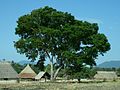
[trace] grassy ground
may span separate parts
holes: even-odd
[[[61,83],[63,82],[57,83],[48,83],[40,82],[42,83],[38,82],[40,83],[37,82],[27,83],[11,84],[0,84],[0,90],[120,90],[120,81],[115,81],[117,82],[110,82],[94,83],[95,82],[89,83]]]

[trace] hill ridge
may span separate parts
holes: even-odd
[[[120,61],[107,61],[102,63],[98,65],[97,66],[97,67],[104,68],[120,68]]]

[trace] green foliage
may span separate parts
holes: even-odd
[[[62,66],[65,68],[71,67],[77,71],[81,70],[81,69],[83,66],[83,64],[92,66],[95,65],[96,65],[95,60],[98,56],[99,54],[103,55],[105,53],[109,50],[110,50],[110,45],[105,35],[100,33],[98,33],[98,25],[95,23],[88,23],[90,22],[76,20],[72,15],[66,12],[57,11],[57,10],[47,6],[46,7],[34,10],[29,14],[22,16],[18,19],[17,24],[15,35],[19,35],[20,39],[17,41],[16,41],[14,45],[19,53],[21,54],[25,54],[27,58],[33,60],[33,61],[42,56],[45,56],[45,58],[49,57],[53,57],[54,58],[56,62],[54,63],[58,66]]]
[[[24,66],[19,64],[20,63],[15,63],[13,60],[11,64],[12,66],[15,70],[18,74],[19,73],[23,70]]]
[[[96,67],[94,68],[98,71],[116,71],[116,68],[112,67],[114,68],[106,68]]]
[[[45,66],[45,71],[49,73],[50,73],[51,66],[49,65],[51,64],[49,64]]]
[[[42,56],[41,56],[39,61],[38,59],[37,65],[36,63],[35,67],[39,68],[40,71],[44,71],[45,67],[44,65],[45,57],[46,56]]]
[[[116,71],[117,76],[120,77],[120,69],[119,67]]]
[[[78,71],[74,69],[68,69],[70,70],[67,69],[65,73],[67,73],[65,74],[71,77],[69,78],[76,79],[87,79],[85,78],[90,79],[92,79],[96,73],[96,70],[92,68],[87,67],[83,67]]]
[[[41,71],[40,68],[35,65],[31,64],[30,65],[30,67],[36,72],[34,73],[38,73],[37,74]]]

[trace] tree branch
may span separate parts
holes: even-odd
[[[61,70],[62,66],[60,66],[56,71],[54,75],[54,78],[55,80],[57,76],[59,71]]]

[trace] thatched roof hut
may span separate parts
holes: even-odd
[[[36,75],[36,74],[33,70],[29,65],[29,64],[20,72],[19,77],[19,78],[26,79],[34,79]]]
[[[113,71],[97,71],[97,74],[93,77],[96,79],[108,79],[108,80],[112,79],[116,79],[117,77],[116,73]]]
[[[50,74],[46,72],[40,71],[42,72],[37,73],[39,74],[34,78],[37,80],[41,80],[42,78],[49,79],[50,79]]]
[[[1,61],[0,64],[0,79],[8,80],[9,79],[17,79],[18,78],[18,74],[17,73],[13,68],[9,62]]]

